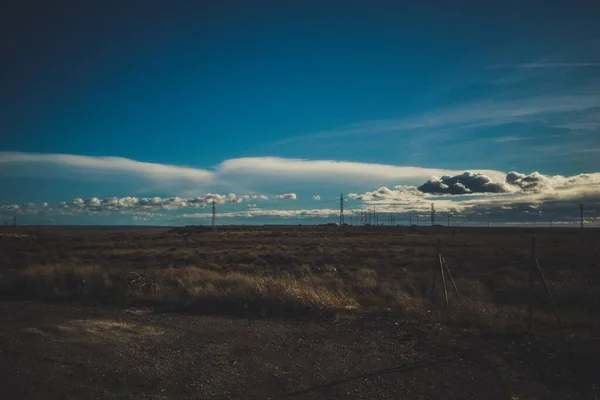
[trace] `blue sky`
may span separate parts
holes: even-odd
[[[0,175],[2,215],[16,215],[25,223],[122,223],[183,224],[203,222],[209,201],[217,198],[223,221],[240,223],[333,221],[340,191],[345,193],[348,210],[362,210],[375,205],[387,213],[421,213],[435,200],[439,211],[471,216],[473,220],[571,220],[578,202],[600,206],[600,115],[600,31],[596,18],[600,7],[589,1],[549,2],[401,2],[279,2],[251,1],[195,2],[94,2],[62,1],[31,6],[13,0],[0,8],[0,50],[5,61],[0,76]],[[468,177],[450,181],[465,188],[445,189],[443,175],[458,176],[467,170],[504,185],[492,193]],[[439,190],[435,194],[414,190],[432,177]],[[514,170],[524,175],[519,182],[507,183],[506,174]],[[592,223],[596,216],[591,210],[587,216]],[[292,192],[296,198],[278,198]]]

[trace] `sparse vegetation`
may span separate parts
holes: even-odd
[[[462,235],[447,235],[444,229],[416,233],[397,229],[386,230],[297,228],[274,230],[246,230],[222,231],[217,234],[190,230],[96,230],[55,228],[44,230],[26,229],[22,232],[8,232],[21,235],[22,240],[1,241],[0,297],[5,299],[76,300],[115,304],[153,304],[202,313],[232,313],[287,316],[385,310],[416,318],[431,317],[464,326],[477,326],[495,331],[523,328],[528,294],[527,239],[531,234],[523,231],[483,230],[474,235],[467,229]],[[595,288],[599,269],[582,268],[594,265],[594,230],[586,234],[579,233],[546,231],[539,249],[562,314],[574,325],[591,325],[598,313],[600,296]],[[438,238],[442,240],[442,251],[451,268],[462,297],[458,298],[449,286],[450,308],[445,309],[438,276],[438,290],[432,304],[431,284]],[[551,323],[549,302],[545,301],[542,285],[539,281],[535,290],[535,305],[541,323]],[[588,252],[579,251],[587,245]]]
[[[91,397],[150,397],[157,394],[175,398],[278,398],[313,387],[307,398],[345,398],[354,393],[360,398],[414,397],[431,398],[586,398],[597,393],[599,307],[597,231],[537,231],[538,255],[567,332],[559,330],[540,280],[537,276],[533,292],[528,291],[530,238],[533,233],[525,230],[461,229],[452,234],[444,229],[289,228],[221,230],[216,234],[189,229],[163,230],[60,228],[16,230],[17,235],[0,236],[0,301],[2,318],[0,375],[13,377],[0,390],[6,398],[26,398],[32,381],[42,397],[62,398],[67,390],[77,398]],[[439,274],[434,297],[431,292],[433,272],[440,273],[435,258],[438,239],[461,296],[448,284],[449,304],[446,308]],[[526,332],[528,293],[533,293],[534,315],[533,334]]]
[[[271,275],[213,271],[192,266],[179,268],[169,267],[162,269],[154,268],[131,271],[94,266],[58,265],[47,265],[4,271],[1,276],[0,297],[9,298],[44,300],[89,300],[121,304],[146,303],[178,306],[204,313],[235,312],[287,315],[311,312],[328,313],[365,307],[390,307],[397,311],[410,312],[421,312],[421,302],[416,296],[407,294],[396,282],[378,282],[377,273],[371,269],[361,269],[353,273],[340,276],[334,272],[314,273],[307,267],[294,274],[286,272]]]

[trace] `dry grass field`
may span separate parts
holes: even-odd
[[[238,376],[205,383],[204,389],[163,387],[160,372],[138,372],[151,382],[113,390],[96,381],[99,399],[119,394],[142,398],[219,397],[277,398],[289,393],[300,398],[345,397],[370,398],[480,398],[493,383],[499,398],[579,398],[598,394],[591,372],[598,367],[600,308],[600,231],[442,228],[289,227],[221,228],[215,233],[193,229],[41,228],[4,229],[0,234],[0,294],[5,327],[1,335],[14,341],[12,347],[1,348],[4,359],[16,348],[52,352],[57,343],[74,343],[81,352],[65,363],[86,363],[89,375],[97,374],[104,361],[89,359],[100,348],[132,349],[171,348],[178,340],[187,343],[202,320],[202,335],[218,335],[223,323],[238,335],[212,349],[218,353],[200,356],[193,362],[212,362],[221,356]],[[429,359],[457,369],[453,386],[426,367],[421,379],[411,368],[412,386],[400,386],[396,372],[383,373],[388,367],[427,364]],[[529,290],[532,236],[536,236],[536,254],[565,328],[559,328],[542,281],[536,271],[533,290]],[[437,253],[440,248],[461,296],[457,295],[446,273],[449,307],[445,303]],[[308,365],[304,353],[288,353],[298,340],[310,343]],[[6,395],[37,399],[12,382]],[[30,355],[20,355],[23,360],[44,365],[65,380],[61,372]],[[533,330],[527,333],[527,309],[530,295],[533,307]],[[190,365],[173,366],[175,355],[166,356],[174,374]],[[5,377],[25,367],[17,363],[2,371]],[[271,341],[281,356],[262,347],[261,340]],[[245,348],[250,354],[230,354],[227,346]],[[270,371],[255,367],[262,353]],[[318,375],[316,371],[336,363],[340,366]],[[355,367],[361,357],[368,361],[362,367]],[[145,310],[141,316],[126,310]],[[347,378],[366,374],[356,382]],[[72,387],[74,399],[82,393]],[[411,338],[409,347],[400,336]],[[301,359],[298,363],[279,357]],[[54,318],[48,321],[48,306]],[[433,278],[437,289],[432,297]]]

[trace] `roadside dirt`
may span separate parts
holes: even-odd
[[[214,398],[275,399],[285,398],[302,399],[338,398],[363,399],[534,399],[597,398],[600,394],[595,378],[600,364],[598,339],[591,338],[584,343],[577,344],[554,338],[535,338],[525,335],[487,335],[447,328],[437,324],[424,325],[387,315],[321,320],[250,319],[222,316],[205,316],[157,313],[150,309],[124,309],[63,303],[0,302],[0,399],[104,399],[117,398],[150,399]]]

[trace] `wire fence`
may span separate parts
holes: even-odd
[[[479,320],[481,324],[493,327],[497,330],[509,330],[518,329],[537,330],[558,329],[574,331],[582,329],[593,330],[600,328],[600,260],[591,264],[587,261],[574,259],[567,265],[555,262],[550,258],[539,259],[536,253],[534,236],[530,256],[520,256],[511,263],[487,273],[485,278],[475,279],[452,272],[452,262],[447,262],[439,246],[432,269],[431,286],[431,303],[441,311],[445,317],[459,321],[463,319],[467,321]]]

